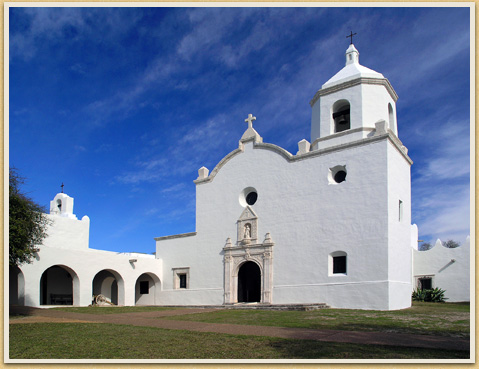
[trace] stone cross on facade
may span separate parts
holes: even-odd
[[[245,119],[245,122],[248,122],[248,128],[252,128],[252,123],[255,119],[256,121],[256,116],[255,118],[252,114],[248,114],[248,118]]]

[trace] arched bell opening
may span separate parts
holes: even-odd
[[[351,128],[350,113],[350,103],[346,100],[340,100],[333,104],[332,115],[334,126],[334,133],[342,132]]]
[[[237,291],[238,297],[237,302],[261,302],[261,269],[256,263],[251,261],[248,261],[240,266],[238,274],[238,287]]]
[[[161,283],[159,278],[153,273],[144,273],[139,276],[135,284],[135,305],[159,305],[159,295],[161,288]]]
[[[113,270],[109,269],[105,269],[97,273],[94,278],[92,282],[92,290],[94,296],[103,295],[110,304],[115,305],[124,305],[124,283],[123,279],[119,273]]]
[[[9,305],[17,305],[24,306],[24,300],[25,282],[23,273],[18,266],[9,266]]]
[[[80,295],[79,283],[79,279],[76,273],[70,268],[64,265],[55,265],[45,270],[42,275],[40,282],[40,305],[73,305],[76,301],[78,304]]]

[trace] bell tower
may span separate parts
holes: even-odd
[[[383,127],[398,136],[396,121],[396,107],[397,95],[390,83],[382,74],[365,67],[359,64],[359,52],[351,42],[345,54],[345,66],[321,87],[310,102],[312,109],[311,132],[311,150],[316,150],[372,136],[376,128],[376,123],[385,121]]]
[[[74,199],[66,194],[62,192],[57,194],[54,199],[50,203],[50,214],[56,215],[61,217],[73,219],[77,219],[76,215],[73,212]]]

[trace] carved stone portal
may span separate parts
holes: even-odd
[[[258,218],[252,208],[247,206],[241,215],[237,222],[237,241],[234,246],[228,238],[224,249],[224,274],[225,278],[224,285],[224,300],[225,304],[238,303],[238,276],[241,266],[248,261],[254,262],[259,267],[261,274],[261,303],[272,304],[273,252],[273,248],[274,244],[269,233],[267,233],[262,243],[258,243]]]

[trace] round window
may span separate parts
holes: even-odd
[[[344,182],[346,179],[347,173],[346,166],[344,165],[337,165],[337,166],[330,168],[329,169],[328,180],[330,184],[338,184]]]
[[[345,181],[346,177],[346,172],[344,170],[340,170],[334,175],[334,179],[336,183],[340,183],[344,181]]]
[[[248,205],[253,205],[257,202],[258,196],[258,194],[255,188],[251,187],[247,187],[240,193],[239,200],[240,205],[245,207]]]
[[[246,197],[246,201],[248,205],[254,205],[256,203],[258,196],[259,195],[255,192],[250,192]]]

